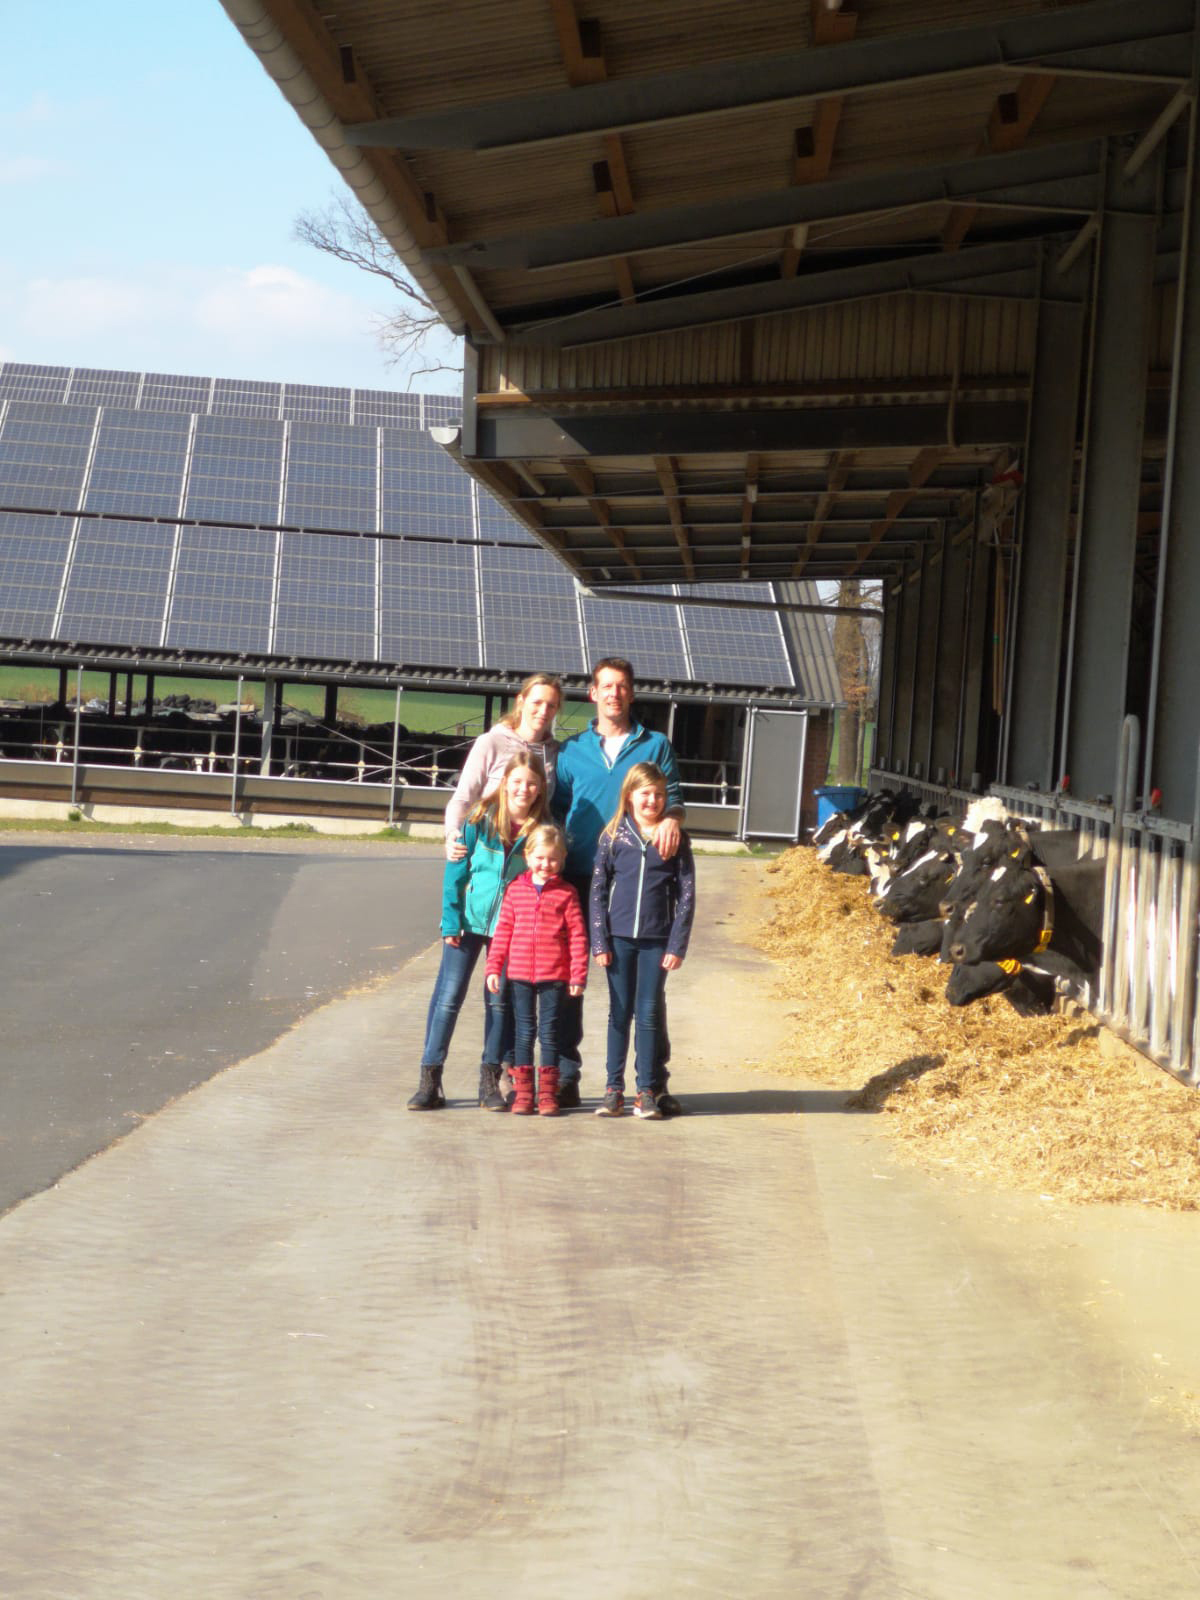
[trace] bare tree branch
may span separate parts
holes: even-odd
[[[392,286],[403,299],[400,308],[391,315],[378,314],[373,320],[376,338],[389,364],[408,368],[409,387],[416,376],[437,372],[462,372],[461,366],[431,359],[413,371],[410,364],[423,354],[427,339],[443,330],[442,321],[431,301],[406,273],[403,264],[369,216],[348,195],[338,194],[323,211],[302,213],[294,222],[294,238],[328,255],[380,278]]]

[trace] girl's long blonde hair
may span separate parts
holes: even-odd
[[[519,724],[521,716],[521,703],[529,692],[537,686],[546,686],[556,692],[560,711],[563,697],[562,687],[558,678],[548,673],[538,672],[530,675],[521,683],[512,709],[498,720],[502,723],[515,730]]]
[[[603,830],[603,837],[614,838],[622,820],[628,814],[630,797],[635,790],[647,787],[657,788],[666,796],[668,789],[668,782],[665,774],[657,765],[648,762],[636,764],[629,769],[622,783],[617,809]]]
[[[494,829],[506,847],[544,821],[547,802],[547,778],[544,765],[540,758],[531,755],[517,754],[510,758],[506,765],[498,788],[490,795],[480,800],[468,818],[471,822],[487,824]],[[540,791],[526,819],[519,827],[515,825],[508,808],[507,779],[511,773],[519,769],[527,769],[538,779]]]

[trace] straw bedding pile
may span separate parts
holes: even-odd
[[[890,956],[893,928],[868,905],[866,880],[834,874],[804,846],[787,852],[769,868],[774,914],[757,941],[781,965],[783,1000],[795,1025],[784,1059],[771,1065],[798,1077],[855,1090],[849,1105],[881,1115],[903,1158],[997,1185],[1017,1187],[1069,1201],[1131,1201],[1177,1210],[1200,1209],[1200,1094],[1130,1052],[1101,1055],[1099,1025],[1085,1015],[1021,1019],[999,995],[956,1011],[943,998],[948,969],[932,958]]]

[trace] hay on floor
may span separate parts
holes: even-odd
[[[758,941],[782,968],[782,994],[795,1028],[781,1069],[801,1078],[853,1089],[852,1107],[882,1115],[902,1157],[931,1168],[951,1168],[975,1180],[1028,1189],[1065,1201],[1133,1201],[1178,1210],[1200,1209],[1200,1094],[1131,1052],[1100,1053],[1100,1026],[1086,1015],[1020,1018],[1000,995],[957,1010],[948,1006],[943,993],[949,970],[934,958],[890,956],[894,928],[868,902],[866,880],[832,873],[808,847],[786,852],[770,869],[773,916]]]

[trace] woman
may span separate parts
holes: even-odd
[[[507,764],[499,785],[491,796],[479,803],[463,828],[463,854],[444,868],[441,932],[443,942],[440,965],[429,1006],[418,1088],[407,1104],[410,1110],[441,1109],[446,1103],[441,1081],[451,1039],[480,953],[487,950],[499,915],[506,886],[525,869],[524,852],[526,836],[543,821],[546,802],[545,772],[537,757],[517,754]],[[495,1112],[508,1109],[499,1081],[505,1052],[505,1034],[511,1031],[507,993],[486,994],[486,1020],[479,1089],[479,1106]]]
[[[533,673],[522,682],[511,711],[473,742],[445,815],[446,860],[454,861],[462,858],[461,828],[474,807],[498,788],[507,765],[515,755],[538,757],[547,777],[547,803],[555,787],[555,768],[559,744],[553,736],[554,722],[563,701],[559,680],[546,673]]]

